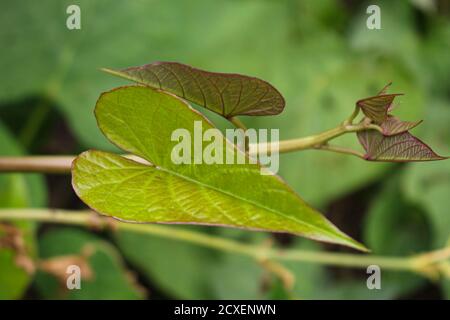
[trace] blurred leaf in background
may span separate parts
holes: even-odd
[[[432,248],[440,248],[450,245],[450,216],[449,211],[450,179],[450,161],[445,161],[438,163],[430,163],[429,167],[421,163],[412,164],[408,168],[404,180],[404,191],[409,200],[425,210],[429,222],[432,230]],[[450,110],[449,103],[441,100],[430,101],[431,107],[426,119],[433,124],[433,129],[423,133],[426,138],[436,146],[448,150],[450,146]],[[446,297],[450,299],[450,279],[443,280]]]
[[[211,265],[215,263],[218,253],[198,246],[182,242],[182,241],[171,240],[150,235],[144,235],[127,232],[119,232],[116,237],[118,245],[125,258],[130,262],[132,266],[141,272],[148,281],[155,283],[160,292],[168,296],[181,299],[204,299],[211,296],[211,292],[208,287],[208,282]]]
[[[13,299],[20,298],[27,288],[32,276],[34,272],[34,265],[30,265],[36,257],[35,230],[35,224],[24,221],[7,224],[0,223],[0,299]],[[0,208],[29,207],[27,206],[37,207],[45,205],[46,192],[42,177],[38,175],[2,174],[0,177]],[[0,155],[22,155],[23,151],[0,121]],[[14,238],[7,242],[8,234],[7,230],[11,228],[17,228],[18,234],[23,236],[23,243],[19,240]],[[21,264],[19,259],[28,264],[28,270],[26,265]],[[18,246],[23,246],[20,253]],[[23,253],[23,257],[18,256]],[[23,259],[29,259],[28,262]]]
[[[48,299],[139,299],[144,297],[144,293],[140,287],[136,286],[136,279],[126,270],[120,255],[110,244],[87,232],[75,229],[65,228],[46,232],[39,240],[39,245],[40,257],[42,260],[69,255],[78,255],[83,254],[83,250],[90,250],[90,255],[86,257],[89,271],[81,269],[81,289],[66,290],[66,276],[61,283],[53,274],[40,271],[35,278],[35,284],[36,288],[42,297]],[[83,272],[93,274],[87,278],[83,279]],[[66,275],[66,270],[58,270],[64,275]]]
[[[150,281],[156,284],[161,292],[171,297],[182,299],[255,299],[264,297],[261,288],[262,269],[252,258],[208,249],[196,245],[149,235],[144,236],[126,232],[119,232],[116,238],[119,246],[127,259]],[[268,236],[261,233],[249,233],[238,230],[224,229],[206,229],[202,227],[175,227],[184,231],[184,229],[200,231],[205,230],[246,243],[260,243]]]
[[[392,173],[381,192],[374,198],[364,224],[364,229],[365,241],[371,248],[374,254],[392,256],[404,256],[411,255],[425,251],[431,248],[430,229],[423,211],[416,207],[405,199],[401,192],[401,172],[397,171]],[[417,275],[413,275],[406,273],[382,270],[382,293],[385,298],[397,298],[411,291],[424,283],[424,279]],[[377,294],[377,289],[372,291]]]

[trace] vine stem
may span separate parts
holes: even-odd
[[[356,125],[348,124],[348,120],[337,127],[323,132],[319,134],[295,139],[285,140],[279,141],[277,146],[274,142],[268,143],[261,143],[257,145],[251,144],[247,150],[264,150],[264,152],[276,150],[281,153],[304,150],[309,149],[324,150],[353,155],[363,158],[363,154],[354,150],[340,147],[328,146],[327,142],[344,134],[349,133],[367,130],[382,130],[376,125],[362,122]],[[27,172],[50,173],[69,173],[71,169],[71,165],[75,157],[71,155],[63,156],[41,156],[8,157],[0,157],[0,172]],[[246,128],[242,122],[236,118],[229,118],[238,128]],[[142,163],[146,161],[132,155],[124,155],[127,157]]]
[[[329,141],[347,133],[351,133],[368,130],[376,130],[381,131],[382,129],[378,126],[373,124],[361,122],[361,123],[355,125],[351,124],[347,124],[349,119],[337,127],[323,132],[319,134],[295,139],[278,141],[278,152],[283,153],[308,149],[321,149],[343,153],[347,153],[355,155],[355,152],[345,152],[350,150],[348,149],[340,148],[339,151],[332,148],[319,148],[322,146],[326,145]],[[272,142],[266,144],[250,145],[250,150],[255,150],[267,148],[269,150],[276,150],[277,146]]]
[[[73,156],[25,156],[21,157],[0,157],[0,172],[30,172],[53,173],[66,173],[70,172],[72,162],[75,157]]]
[[[72,163],[75,158],[73,155],[67,155],[65,156],[33,156],[11,157],[0,157],[0,172],[31,172],[55,174],[70,173]],[[124,155],[125,157],[141,163],[149,163],[141,158],[134,155]]]
[[[0,220],[23,220],[74,225],[104,229],[118,230],[150,235],[187,242],[209,248],[247,256],[258,261],[272,260],[305,262],[338,267],[365,268],[370,265],[377,265],[383,269],[414,272],[424,275],[434,275],[440,264],[450,259],[450,246],[442,249],[415,255],[403,257],[392,257],[372,255],[352,254],[275,248],[262,245],[252,245],[221,237],[188,230],[184,230],[163,225],[126,223],[98,215],[91,211],[82,211],[51,209],[23,208],[25,209],[0,209]]]

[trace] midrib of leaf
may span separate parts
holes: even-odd
[[[147,165],[143,165],[142,164],[143,168],[135,167],[133,168],[145,171],[133,175],[121,181],[116,181],[110,184],[120,184],[133,178],[144,173],[150,172],[153,170],[159,170],[175,176],[181,179],[202,187],[212,190],[230,197],[234,199],[242,201],[252,205],[253,206],[262,209],[275,215],[278,215],[302,225],[306,226],[319,232],[320,233],[325,233],[333,237],[337,237],[336,233],[333,233],[327,230],[301,220],[297,219],[293,216],[286,215],[284,212],[278,211],[260,204],[249,199],[241,197],[233,193],[227,191],[204,183],[160,166],[155,165],[153,168]],[[94,164],[99,165],[90,159],[86,158],[85,159]],[[127,170],[130,168],[128,167],[117,169],[115,170]],[[346,237],[343,237],[344,240],[347,241]],[[135,162],[135,161],[128,159],[131,162]],[[110,170],[109,168],[105,170]],[[114,191],[112,189],[111,193]]]
[[[231,197],[241,201],[246,202],[258,208],[260,208],[272,213],[280,215],[293,221],[304,225],[312,228],[321,232],[323,232],[323,230],[316,226],[308,223],[304,221],[295,219],[294,217],[287,215],[280,211],[276,211],[273,209],[260,204],[246,198],[240,197],[238,195],[228,192],[225,190],[219,189],[213,186],[205,184],[201,182],[167,169],[160,167],[155,168],[160,170],[177,176],[188,181],[192,182],[209,189],[213,190]],[[325,233],[333,235],[334,234],[327,232]]]
[[[118,77],[126,79],[131,81],[136,82],[136,78],[132,77],[125,73],[111,69],[107,68],[100,68],[101,71],[114,75]],[[159,77],[152,71],[158,81],[160,89],[162,89]],[[145,85],[145,83],[143,79],[141,79],[140,84]]]
[[[235,199],[244,201],[258,208],[260,208],[277,215],[277,214],[293,221],[312,228],[313,229],[323,232],[323,230],[316,226],[295,218],[284,213],[262,205],[255,202],[249,199],[237,196],[236,194],[215,187],[193,179],[189,177],[178,173],[169,169],[162,167],[157,164],[152,162],[148,155],[151,154],[144,145],[140,137],[136,134],[131,126],[126,122],[122,119],[110,113],[109,112],[109,116],[114,117],[122,123],[126,125],[132,133],[139,145],[143,148],[145,152],[141,151],[143,156],[145,156],[146,160],[149,161],[155,165],[155,168],[181,178],[185,180],[193,183],[210,189],[220,193],[225,194]],[[225,143],[234,149],[234,147],[228,140],[224,139]],[[329,232],[326,233],[333,235],[333,234]],[[124,148],[124,145],[119,147]],[[236,148],[235,150],[239,152]]]
[[[105,72],[130,81],[136,82],[136,78],[128,75],[127,73],[107,68],[101,68],[100,70]],[[205,108],[207,105],[206,97],[203,89],[198,82],[191,70],[189,70],[190,75],[194,79],[199,91],[202,95],[203,103],[197,103]],[[215,87],[220,96],[222,104],[222,112],[224,112],[224,104],[222,96],[220,91],[214,83],[207,77],[204,78]],[[163,90],[161,83],[160,76],[153,71],[152,70],[148,70],[154,75],[158,82],[160,90]],[[181,88],[183,93],[182,98],[187,99],[185,94],[184,89],[177,77],[176,79],[178,83]],[[138,83],[142,85],[146,86],[148,85],[139,73],[141,79]],[[173,74],[175,73],[168,68],[164,67],[167,71],[168,70]],[[239,94],[238,102],[240,102],[241,96]],[[235,109],[239,103],[234,107],[233,112]],[[242,89],[242,82],[241,84],[241,91]]]

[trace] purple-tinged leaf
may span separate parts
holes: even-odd
[[[195,104],[202,106],[227,118],[239,115],[274,115],[282,112],[285,105],[285,100],[278,90],[268,83],[260,79],[238,74],[209,72],[178,63],[172,62],[156,62],[142,66],[129,68],[119,71],[103,69],[107,72],[150,87],[167,91]]]
[[[388,136],[394,135],[408,131],[413,128],[420,124],[423,120],[412,122],[406,121],[402,121],[399,119],[393,116],[388,115],[387,119],[380,125],[381,129],[382,127],[383,135]]]
[[[379,95],[386,95],[389,88],[392,84],[392,82],[390,82],[382,88],[378,94]],[[392,111],[399,106],[399,103],[393,104],[395,103],[391,103],[389,106],[387,111],[388,113]]]
[[[391,103],[390,107],[389,105],[387,112],[388,110],[388,113],[392,112],[393,110],[397,108],[400,104],[401,103]]]
[[[379,95],[359,100],[356,104],[360,107],[362,111],[368,118],[372,119],[375,123],[380,124],[386,120],[388,116],[388,111],[393,101],[396,96],[403,95],[401,94],[388,94],[386,95]]]
[[[417,138],[412,135],[408,132],[404,132],[393,136],[386,136],[375,130],[365,130],[357,133],[358,138],[366,152],[364,159],[371,161],[383,161],[398,162],[423,161],[442,160],[447,158],[438,155],[428,146]]]

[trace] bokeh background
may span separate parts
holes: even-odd
[[[424,139],[440,154],[449,155],[450,148],[450,0],[373,1],[327,0],[323,1],[275,0],[166,1],[138,0],[41,1],[21,0],[0,2],[0,155],[47,154],[77,154],[89,148],[115,150],[96,127],[93,108],[99,93],[127,82],[98,71],[100,67],[121,68],[158,61],[177,61],[212,71],[235,72],[256,76],[271,82],[286,96],[287,105],[283,114],[272,117],[241,117],[248,126],[260,128],[279,128],[282,139],[317,133],[335,126],[352,112],[355,100],[373,95],[389,81],[393,81],[392,92],[403,92],[397,113],[405,120],[426,120],[412,132]],[[294,289],[286,290],[279,280],[251,259],[168,239],[120,232],[110,233],[58,225],[23,222],[15,225],[24,233],[27,252],[36,261],[79,252],[88,244],[96,249],[89,261],[96,276],[80,290],[64,291],[53,274],[39,271],[31,275],[15,263],[15,252],[7,247],[0,248],[0,299],[50,298],[77,299],[243,298],[358,299],[450,298],[450,280],[432,281],[412,274],[382,271],[382,290],[367,290],[365,270],[353,270],[301,263],[284,264],[296,277]],[[372,249],[374,254],[400,256],[443,247],[450,236],[450,161],[402,164],[370,163],[348,156],[316,151],[304,151],[281,156],[280,173],[305,200],[319,209],[340,228]],[[76,209],[84,207],[71,190],[69,175],[0,174],[0,207],[42,207]],[[182,227],[255,243],[273,242],[279,246],[344,252],[349,250],[293,237],[215,228]],[[366,8],[371,3],[381,7],[382,30],[368,30]],[[81,7],[81,30],[68,30],[66,9],[72,3]],[[356,136],[345,136],[338,143],[358,148]],[[220,118],[207,113],[220,128],[228,126]]]

